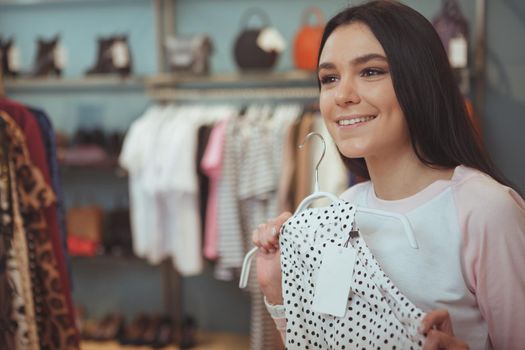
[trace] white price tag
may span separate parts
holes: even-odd
[[[463,68],[467,66],[468,47],[466,39],[462,36],[453,38],[449,41],[449,59],[450,63],[453,68]]]
[[[21,67],[21,57],[20,52],[16,46],[12,45],[9,50],[7,54],[8,66],[9,71],[14,72],[19,72]]]
[[[328,245],[323,249],[321,266],[318,272],[312,306],[312,310],[318,312],[332,315],[338,317],[343,317],[346,311],[355,262],[357,257],[355,249],[351,247],[341,247],[334,245]]]
[[[276,29],[272,27],[267,28],[263,29],[257,38],[257,45],[263,50],[267,52],[274,51],[279,53],[283,51],[286,47],[286,43],[284,39],[280,33]]]
[[[116,68],[124,68],[128,66],[129,64],[129,54],[127,45],[122,41],[115,41],[115,43],[113,44],[111,49],[112,53],[112,57],[113,63]]]

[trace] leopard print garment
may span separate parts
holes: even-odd
[[[17,324],[17,335],[15,339],[15,345],[17,350],[39,350],[39,345],[37,327],[35,320],[35,310],[33,300],[32,287],[28,257],[28,250],[25,232],[18,202],[17,189],[11,185],[14,231],[12,248],[9,253],[8,268],[11,275],[18,291],[15,295],[13,302],[13,319]],[[16,178],[15,169],[12,159],[9,163],[10,174],[12,179]]]
[[[9,155],[15,166],[16,179],[12,179],[16,187],[27,240],[30,271],[39,341],[41,350],[51,350],[60,349],[68,350],[79,349],[78,332],[72,316],[69,312],[51,242],[48,235],[42,209],[48,206],[55,201],[54,193],[46,183],[40,170],[31,163],[23,134],[16,124],[8,115],[0,112],[0,117],[6,122],[6,134],[9,139]]]
[[[39,350],[38,337],[34,314],[34,309],[30,278],[26,239],[18,204],[16,189],[10,180],[15,178],[13,161],[9,159],[9,149],[8,140],[5,134],[5,122],[0,117],[0,226],[2,242],[7,249],[0,249],[1,260],[6,269],[2,279],[8,281],[11,292],[10,298],[0,298],[0,303],[4,308],[2,318],[8,321],[12,329],[2,329],[4,336],[9,336],[10,344],[6,342],[6,339],[0,340],[0,349],[33,350]]]
[[[17,330],[16,323],[12,322],[11,317],[13,310],[13,303],[16,293],[15,288],[9,274],[9,252],[12,244],[13,234],[12,204],[10,194],[11,185],[10,180],[8,152],[8,146],[5,134],[5,130],[0,126],[0,349],[14,349],[15,335]]]

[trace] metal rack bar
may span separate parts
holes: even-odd
[[[148,95],[153,99],[159,101],[192,100],[227,99],[287,99],[313,99],[318,98],[319,94],[318,88],[314,87],[286,87],[284,88],[229,88],[197,89],[171,88],[154,89],[148,90]]]

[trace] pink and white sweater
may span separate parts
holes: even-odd
[[[515,191],[498,183],[482,172],[463,166],[457,166],[451,180],[438,180],[413,196],[401,200],[387,201],[376,198],[372,182],[361,183],[344,192],[340,197],[359,206],[390,211],[405,215],[413,229],[419,248],[415,249],[410,246],[400,222],[395,219],[386,218],[364,213],[357,213],[356,222],[369,248],[386,273],[403,294],[424,311],[436,309],[447,309],[451,316],[455,335],[469,344],[471,349],[522,349],[525,343],[523,327],[525,323],[525,202]],[[282,318],[275,318],[277,326],[284,335],[286,320]]]

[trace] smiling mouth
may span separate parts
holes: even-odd
[[[339,126],[345,126],[354,125],[370,121],[376,118],[376,116],[367,116],[363,117],[348,119],[344,119],[340,120],[337,122]]]

